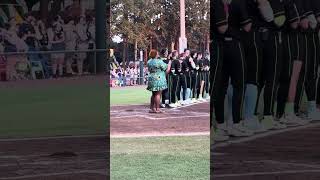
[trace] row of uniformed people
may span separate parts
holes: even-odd
[[[211,91],[212,97],[211,108],[211,126],[215,131],[215,140],[220,141],[226,140],[231,136],[247,136],[273,129],[281,129],[290,126],[304,125],[311,120],[319,119],[320,114],[316,107],[317,81],[319,54],[319,36],[320,8],[318,0],[282,0],[213,0],[212,47],[214,58],[212,62]],[[232,112],[232,124],[227,126],[224,105],[229,84],[231,78],[231,92],[232,100],[228,102],[229,106],[228,110]],[[306,93],[308,102],[307,115],[306,119],[301,106],[304,92]]]
[[[209,100],[209,75],[210,63],[208,54],[203,55],[201,52],[193,51],[186,49],[183,53],[179,54],[177,50],[169,54],[165,50],[161,52],[164,63],[168,63],[171,59],[171,71],[167,74],[168,89],[164,90],[162,96],[162,107],[168,107],[173,108],[184,105],[201,101]]]

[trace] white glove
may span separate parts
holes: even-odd
[[[261,14],[265,20],[265,21],[270,22],[272,22],[274,19],[274,13],[272,8],[269,2],[270,1],[265,1],[265,2],[259,5],[258,7],[260,11]]]
[[[308,16],[309,24],[312,29],[315,29],[317,26],[317,20],[314,15],[315,14],[312,14]]]

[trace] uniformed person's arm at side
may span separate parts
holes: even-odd
[[[219,33],[223,34],[227,31],[228,27],[228,20],[227,15],[224,8],[224,4],[223,4],[222,0],[215,0],[214,11],[215,22],[214,22],[216,26]]]
[[[299,12],[297,6],[293,0],[286,0],[285,3],[285,9],[287,13],[288,17],[288,22],[290,23],[290,27],[293,29],[297,29],[299,24],[300,19]]]
[[[247,32],[251,31],[252,23],[252,21],[250,17],[249,16],[247,8],[246,3],[247,0],[241,0],[240,2],[239,0],[240,15],[241,21],[240,23],[244,31],[245,30]]]
[[[318,23],[320,23],[320,0],[312,0],[312,5],[314,14]]]
[[[260,13],[266,22],[272,22],[274,19],[274,13],[272,8],[268,0],[253,0],[257,3],[259,11],[260,11]]]

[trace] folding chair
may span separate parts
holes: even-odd
[[[30,62],[31,64],[31,75],[33,79],[37,79],[37,73],[40,73],[42,78],[40,79],[44,79],[45,77],[43,67],[40,61],[32,61]]]

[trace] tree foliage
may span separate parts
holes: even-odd
[[[178,42],[180,30],[180,19],[179,15],[180,7],[180,0],[111,0],[111,36],[119,36],[126,39],[129,43],[135,44],[133,43],[138,42],[138,47],[144,49],[151,46],[161,48],[167,47],[168,49],[172,43]],[[191,48],[199,48],[200,45],[206,41],[207,35],[209,33],[210,9],[208,0],[186,0],[186,27],[188,42]]]

